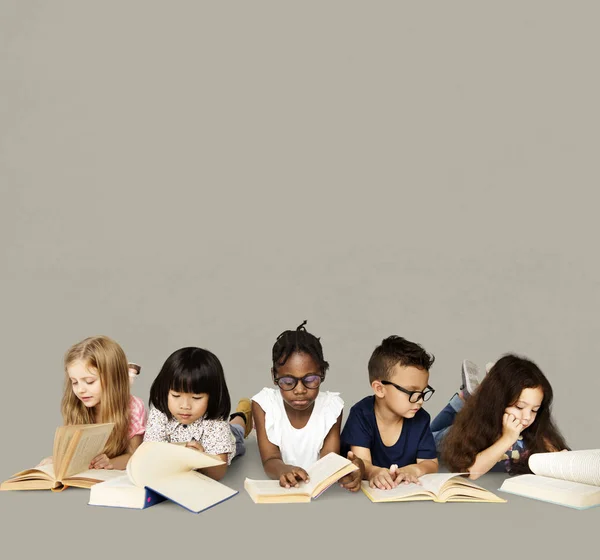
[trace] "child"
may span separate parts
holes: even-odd
[[[470,472],[470,478],[474,480],[489,471],[506,470],[509,474],[528,473],[527,458],[531,453],[557,451],[569,449],[552,419],[551,412],[553,393],[550,383],[534,362],[508,353],[493,365],[484,379],[479,383],[477,367],[471,362],[463,361],[463,386],[431,424],[438,449],[442,454],[443,462],[454,472]]]
[[[305,321],[294,331],[288,330],[279,335],[272,349],[272,379],[277,388],[265,388],[253,397],[252,409],[255,422],[259,449],[265,473],[273,479],[278,479],[281,487],[299,487],[299,481],[308,481],[307,469],[319,459],[331,452],[340,453],[340,431],[344,404],[338,393],[319,391],[329,365],[324,358],[320,340],[305,330]],[[339,480],[341,486],[355,493],[360,487],[361,473],[360,469]],[[347,457],[361,469],[363,465],[350,453]]]
[[[104,452],[93,459],[89,465],[89,469],[125,469],[128,459],[142,442],[146,420],[146,411],[142,400],[130,394],[130,385],[127,360],[123,349],[113,340],[104,336],[94,336],[86,339],[71,347],[67,352],[64,359],[66,381],[62,404],[62,414],[65,425],[80,424],[105,423],[113,422],[115,425],[105,447]],[[50,458],[41,463],[51,462]]]
[[[374,395],[366,397],[352,407],[341,437],[343,450],[350,449],[355,455],[363,460],[365,465],[365,476],[370,486],[382,489],[392,489],[402,481],[419,483],[417,478],[425,474],[438,472],[438,464],[433,436],[429,428],[430,416],[422,407],[423,402],[429,399],[435,390],[428,385],[430,367],[436,359],[417,344],[397,336],[389,336],[375,349],[368,363],[369,378]]]
[[[226,419],[230,414],[231,403],[222,365],[218,358],[210,351],[195,347],[186,347],[176,351],[168,357],[150,388],[150,410],[144,441],[157,441],[181,443],[207,453],[219,456],[226,464],[202,469],[203,473],[217,481],[223,477],[232,459],[245,453],[245,440],[252,428],[252,420],[250,399],[240,399],[235,413],[231,415],[229,424]]]

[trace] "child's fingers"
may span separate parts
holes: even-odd
[[[355,471],[345,476],[339,481],[341,486],[347,489],[351,489],[356,486],[360,485],[361,477],[360,471]]]
[[[379,489],[384,490],[386,489],[384,482],[382,482],[379,478],[375,478],[374,481],[375,487]]]
[[[285,474],[280,475],[279,481],[281,487],[289,488],[289,482],[288,482]]]
[[[286,476],[288,483],[292,486],[297,487],[299,486],[298,481],[296,477],[296,473],[294,472],[288,472]]]
[[[305,482],[308,482],[309,478],[308,474],[304,469],[300,468],[296,468],[293,472],[296,477],[299,478]]]

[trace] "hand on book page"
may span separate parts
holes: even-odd
[[[352,492],[356,492],[360,490],[361,486],[361,482],[364,475],[365,469],[364,462],[360,458],[355,456],[353,452],[349,451],[347,455],[348,460],[349,460],[359,468],[345,476],[338,481],[340,486]]]
[[[294,487],[299,488],[301,482],[308,483],[310,480],[308,473],[300,467],[288,465],[284,465],[282,470],[280,471],[279,482],[281,487],[288,488]]]
[[[111,461],[105,453],[103,453],[93,458],[89,465],[89,469],[103,469],[110,470],[115,469]]]
[[[190,440],[192,441],[185,443],[185,447],[191,448],[197,450],[201,452],[205,452],[205,450],[203,446],[198,442],[194,439]]]

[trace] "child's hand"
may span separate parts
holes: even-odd
[[[300,467],[285,465],[286,469],[281,472],[279,480],[281,486],[286,488],[295,487],[299,487],[299,479],[305,482],[309,482],[309,477],[306,471]]]
[[[413,470],[412,466],[409,466],[398,469],[397,465],[392,465],[390,468],[390,472],[396,475],[395,481],[397,486],[401,482],[408,484],[412,483],[417,484],[421,484],[419,480],[417,472]]]
[[[106,454],[102,454],[95,457],[91,462],[88,469],[102,469],[111,470],[114,468],[111,461]]]
[[[358,467],[358,470],[352,472],[340,479],[339,482],[342,487],[352,492],[355,492],[359,490],[361,486],[361,481],[363,477],[364,473],[364,462],[359,458],[354,456],[353,452],[348,452],[347,458]]]
[[[516,417],[511,413],[505,412],[503,416],[502,431],[502,436],[511,441],[511,445],[515,443],[524,427]]]
[[[47,465],[49,465],[53,463],[53,457],[46,457],[40,461],[36,467]]]
[[[392,472],[391,470],[383,468],[379,468],[371,477],[369,480],[369,484],[371,488],[376,488],[384,490],[389,490],[394,488],[397,486],[396,477],[396,471]]]
[[[190,442],[186,443],[185,447],[187,447],[195,449],[202,452],[205,452],[205,450],[201,444],[195,440],[191,440]]]

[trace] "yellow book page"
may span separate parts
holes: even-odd
[[[434,499],[434,494],[421,486],[416,484],[400,484],[395,488],[388,490],[383,490],[376,488],[370,488],[368,481],[362,481],[361,485],[361,489],[370,500],[374,502],[414,501],[429,500]]]
[[[436,501],[442,502],[461,501],[492,502],[502,503],[506,501],[468,479],[457,475],[456,477],[446,482],[443,486],[442,490],[438,494]]]
[[[55,480],[54,468],[52,464],[46,464],[34,468],[21,471],[13,475],[7,482],[12,482],[17,480],[32,479]]]
[[[63,479],[63,483],[68,486],[85,488],[89,488],[97,483],[124,477],[125,475],[124,470],[113,470],[94,469],[81,472],[74,476]]]
[[[160,481],[163,477],[167,477],[175,474],[188,472],[194,469],[200,469],[225,464],[222,460],[217,457],[186,447],[164,442],[143,442],[130,459],[127,466],[127,473],[134,484],[140,487],[149,486],[151,482]]]
[[[302,485],[298,488],[285,488],[281,486],[278,480],[255,480],[247,478],[244,483],[244,487],[255,501],[261,500],[268,500],[273,503],[277,502],[298,501],[298,497],[304,497],[303,501],[310,501],[310,492],[306,484]]]
[[[33,479],[10,480],[3,482],[0,486],[0,491],[19,490],[42,490],[55,488],[60,485],[56,481],[44,480],[37,478]]]
[[[61,467],[70,444],[75,434],[80,427],[76,425],[71,425],[67,426],[62,426],[56,429],[53,447],[53,463],[56,473],[61,472]]]
[[[99,424],[80,426],[77,431],[70,440],[68,448],[65,455],[65,463],[60,465],[60,471],[57,467],[58,480],[62,480],[84,471],[87,471],[90,463],[93,458],[102,453],[107,442],[114,425],[115,424]]]
[[[346,474],[357,469],[357,467],[347,459],[335,453],[330,453],[319,460],[307,470],[309,477],[309,483],[301,483],[300,488],[312,496],[319,494],[324,489]],[[342,474],[342,469],[345,469]]]

